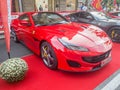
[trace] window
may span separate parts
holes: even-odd
[[[26,14],[22,15],[19,17],[19,20],[24,20],[29,22],[30,20],[28,15]]]
[[[93,19],[93,17],[88,13],[83,12],[83,14],[82,12],[79,16],[82,18],[87,19]]]
[[[72,15],[68,15],[70,16],[70,20],[73,21],[78,21],[77,18],[77,14],[70,14]]]
[[[32,15],[34,23],[36,24],[34,25],[47,25],[59,23],[59,24],[62,23],[66,23],[67,22],[66,19],[57,14],[53,13],[39,13],[37,14],[38,13]]]

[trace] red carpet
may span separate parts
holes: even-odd
[[[106,79],[117,70],[120,68],[120,54],[119,56],[120,48],[120,44],[114,43],[113,48],[112,56],[113,58],[111,62],[108,65],[101,69],[97,71],[93,72],[82,73],[78,73],[66,72],[59,70],[52,71],[45,67],[42,61],[39,57],[35,55],[31,55],[23,57],[24,60],[26,60],[29,66],[29,69],[24,80],[17,83],[14,83],[10,84],[0,79],[0,90],[92,90],[103,81]]]

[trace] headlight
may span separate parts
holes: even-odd
[[[76,50],[86,52],[90,51],[88,49],[82,46],[78,46],[73,44],[71,44],[59,38],[58,40],[67,48],[72,50]]]

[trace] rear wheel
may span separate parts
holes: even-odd
[[[14,41],[18,43],[19,41],[13,28],[11,30],[11,34]]]
[[[58,65],[57,59],[53,49],[49,43],[45,42],[44,41],[41,45],[41,50],[40,48],[41,52],[41,57],[44,63],[48,68],[53,69],[57,69],[57,65]]]
[[[109,37],[111,38],[113,42],[120,42],[120,27],[117,27],[110,29],[108,33]]]

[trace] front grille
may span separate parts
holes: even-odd
[[[103,54],[98,56],[88,57],[82,57],[84,61],[91,63],[96,63],[101,61],[107,58],[109,55],[111,51],[110,49],[109,51]]]
[[[80,67],[80,64],[78,62],[70,60],[67,60],[68,65],[72,67],[76,67],[76,68]]]

